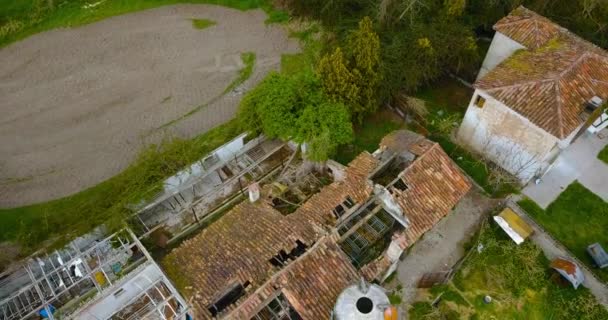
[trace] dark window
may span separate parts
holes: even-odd
[[[218,314],[224,310],[229,306],[234,303],[245,294],[245,288],[251,284],[247,281],[244,285],[237,283],[233,285],[217,300],[213,304],[208,307],[209,312],[215,317]]]
[[[393,187],[399,190],[403,191],[407,190],[407,186],[401,178],[399,178],[394,182]]]
[[[301,318],[297,312],[293,308],[282,294],[279,294],[276,298],[272,299],[269,303],[252,318],[252,320],[301,320]]]
[[[336,206],[332,211],[336,218],[340,218],[345,212],[345,211],[344,207],[340,204],[341,205]]]
[[[290,259],[293,260],[305,253],[308,247],[304,243],[299,240],[296,240],[296,247],[288,253],[281,249],[278,254],[272,257],[269,261],[273,266],[280,267],[286,265]]]
[[[475,104],[476,106],[480,108],[483,108],[485,104],[486,100],[486,99],[479,95],[476,97]]]
[[[344,202],[343,203],[344,206],[348,208],[352,208],[353,207],[355,203],[350,196],[347,196]]]

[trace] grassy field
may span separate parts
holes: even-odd
[[[549,262],[538,247],[528,241],[518,247],[494,222],[489,222],[480,230],[479,243],[483,244],[483,251],[476,250],[477,244],[452,281],[446,285],[436,286],[425,292],[424,299],[413,304],[410,314],[410,319],[483,319],[536,320],[559,319],[608,319],[608,311],[600,305],[586,288],[580,287],[576,290],[568,283],[564,283],[558,275],[549,268]],[[441,294],[441,300],[436,309],[429,303]],[[488,294],[492,298],[492,302],[486,305],[482,298]]]
[[[522,200],[518,203],[540,224],[558,240],[562,243],[604,281],[608,281],[608,270],[594,268],[592,260],[586,251],[586,246],[599,241],[603,248],[608,249],[608,203],[587,189],[578,182],[574,182],[565,189],[554,202],[553,202],[544,210],[531,200],[527,199]]]
[[[608,164],[608,146],[605,146],[599,153],[597,157],[601,160],[607,164]]]
[[[450,137],[450,133],[460,124],[472,95],[473,91],[454,79],[446,78],[430,87],[420,91],[414,96],[425,101],[428,113],[423,122],[424,127],[429,131],[429,138],[439,143],[442,147],[459,166],[489,194],[495,197],[499,197],[518,192],[519,187],[515,184],[501,181],[493,165],[485,162],[475,155],[453,142]]]
[[[107,0],[103,1],[87,0],[20,0],[16,1],[4,1],[0,7],[0,48],[13,42],[37,33],[61,27],[73,27],[90,23],[114,16],[166,5],[184,3],[215,4],[242,10],[261,8],[268,14],[267,23],[283,22],[289,20],[287,12],[275,10],[268,0]]]
[[[405,124],[403,120],[389,110],[384,109],[366,118],[361,125],[355,125],[355,136],[354,140],[351,144],[340,146],[336,156],[331,158],[345,165],[346,165],[359,154],[364,151],[372,152],[379,148],[379,143],[383,137],[392,131],[405,128]]]
[[[26,254],[46,244],[52,247],[62,245],[69,239],[87,232],[99,225],[105,224],[112,228],[120,227],[130,213],[128,206],[151,196],[161,187],[162,181],[231,139],[241,132],[235,121],[231,121],[191,140],[174,139],[166,141],[158,145],[153,145],[142,151],[136,161],[120,174],[100,184],[71,196],[44,203],[12,209],[0,209],[0,241],[12,241],[22,246],[22,254]]]

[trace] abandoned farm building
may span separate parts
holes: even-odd
[[[583,134],[594,134],[608,126],[608,116],[602,106],[608,100],[608,52],[584,40],[549,20],[523,7],[519,7],[494,25],[495,34],[474,86],[475,90],[458,133],[459,140],[475,151],[482,154],[518,178],[524,183],[548,170],[559,154]]]
[[[260,186],[260,197],[240,203],[194,237],[184,242],[167,256],[164,262],[168,275],[187,284],[183,289],[197,319],[329,319],[339,293],[363,278],[369,281],[383,278],[393,271],[403,251],[448,214],[471,187],[470,183],[439,145],[417,134],[406,131],[397,131],[384,138],[379,149],[372,154],[364,151],[345,167],[331,160],[321,167],[304,162],[296,171],[294,181],[306,180],[311,173],[321,172],[329,177],[331,181],[311,192],[299,204],[293,193],[300,193],[303,187],[295,188],[283,179]],[[294,204],[289,211],[285,209],[289,203]]]

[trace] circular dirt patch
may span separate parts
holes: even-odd
[[[36,35],[0,50],[0,115],[0,207],[10,207],[45,201],[75,193],[111,177],[126,167],[144,145],[160,139],[157,128],[178,118],[222,93],[237,76],[238,70],[243,67],[240,57],[243,52],[255,52],[257,57],[253,77],[243,85],[249,88],[270,69],[278,67],[282,53],[297,51],[297,42],[288,39],[287,32],[279,25],[265,25],[266,16],[261,10],[241,11],[217,6],[199,5],[180,5],[163,7],[111,18],[75,29],[60,29]],[[232,118],[242,94],[230,94],[171,127],[171,133],[190,138]],[[202,30],[193,27],[192,18],[213,20],[218,24]]]

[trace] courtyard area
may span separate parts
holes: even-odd
[[[583,135],[559,155],[552,167],[542,178],[539,184],[530,183],[527,187],[523,189],[523,194],[531,199],[543,208],[547,208],[568,186],[576,180],[588,189],[608,202],[608,164],[598,159],[598,155],[603,148],[608,145],[608,138],[605,137],[606,129],[598,135],[593,135],[586,133]]]

